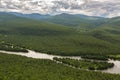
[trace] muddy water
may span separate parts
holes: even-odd
[[[53,60],[54,57],[62,58],[66,58],[77,59],[81,59],[81,57],[71,56],[63,56],[51,55],[43,53],[36,52],[31,50],[28,50],[28,53],[20,52],[16,52],[4,51],[0,50],[0,53],[4,53],[11,54],[19,55],[28,57],[42,59],[48,59]],[[114,63],[114,67],[110,68],[106,70],[101,70],[102,72],[111,73],[120,74],[120,61],[116,60],[117,61],[113,60],[110,60],[107,62]]]

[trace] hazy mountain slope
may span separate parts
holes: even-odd
[[[100,38],[102,37],[97,37],[100,35],[96,35],[97,32],[97,34],[100,33],[96,30],[95,30],[94,29],[88,32],[82,32],[76,31],[76,29],[71,28],[61,25],[50,23],[48,22],[35,20],[16,16],[8,14],[4,15],[0,15],[0,22],[1,20],[0,27],[0,42],[5,42],[17,45],[30,49],[51,54],[68,55],[72,55],[91,54],[103,54],[103,55],[107,54],[111,54],[120,53],[119,48],[120,50],[120,46],[116,43],[120,43],[115,41],[115,40],[118,39],[120,38],[115,38],[112,42],[107,39],[106,34],[110,36],[109,39],[114,39],[114,38],[114,37],[106,31],[104,35],[104,33],[102,33],[104,37],[105,34],[105,39]],[[105,30],[101,28],[101,32]],[[94,33],[95,31],[96,31],[95,36]]]
[[[79,28],[84,26],[85,27],[89,28],[93,28],[101,24],[101,23],[105,23],[106,19],[106,18],[101,17],[89,16],[78,14],[70,14],[64,13],[56,15],[50,16],[52,15],[44,15],[36,13],[30,14],[25,14],[13,12],[9,12],[8,14],[12,14],[17,16],[20,17],[30,18],[31,19],[42,20],[50,22],[59,24],[67,26],[78,27],[79,27]]]
[[[120,45],[120,17],[116,17],[118,18],[111,18],[107,21],[109,22],[107,22],[103,24],[102,24],[93,30],[93,32],[92,32],[94,37],[104,40],[108,41],[115,44],[115,43],[119,45],[118,46]]]
[[[51,16],[49,15],[44,15],[36,13],[28,14],[19,13],[15,12],[8,12],[8,14],[12,14],[19,17],[23,17],[33,19],[39,20],[49,18]]]
[[[1,13],[0,16],[0,23],[1,21],[0,25],[1,31],[3,28],[3,32],[6,32],[7,34],[13,34],[11,33],[15,34],[14,33],[27,35],[28,34],[32,34],[30,35],[36,34],[34,35],[45,34],[43,33],[48,34],[50,35],[51,34],[56,35],[57,33],[61,33],[59,34],[66,32],[68,32],[72,29],[67,28],[67,27],[51,23],[47,22],[39,21],[32,19],[25,18],[12,15],[6,13],[4,14]],[[8,29],[8,33],[7,32]],[[2,31],[1,32],[2,34]],[[12,32],[9,32],[10,31]]]
[[[53,16],[51,17],[46,19],[46,21],[52,22],[55,23],[64,25],[69,26],[76,27],[80,27],[85,26],[86,27],[87,25],[88,29],[90,27],[94,27],[100,25],[102,23],[104,23],[105,19],[106,18],[96,17],[92,16],[94,17],[90,16],[92,17],[88,16],[82,15],[73,15],[64,13],[59,15]]]

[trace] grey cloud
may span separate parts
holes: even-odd
[[[116,2],[110,3],[112,2],[95,2],[93,1],[87,5],[85,6],[87,6],[86,9],[87,10],[95,9],[94,10],[96,11],[93,11],[93,14],[96,13],[96,15],[100,16],[103,15],[108,16],[115,13],[118,13],[120,12],[120,8],[119,5],[120,7],[120,2],[114,3]],[[104,12],[103,13],[103,11],[104,11]],[[117,11],[118,12],[116,12],[116,11]]]
[[[55,0],[50,2],[50,1],[48,2],[48,0],[6,0],[1,0],[0,5],[0,11],[15,11],[27,13],[41,13],[45,14],[52,13],[60,13],[62,12],[71,13],[91,15],[102,16],[109,17],[120,16],[120,0],[114,1],[113,0],[109,1],[110,0],[106,1],[102,0],[103,1],[95,0]],[[80,1],[84,2],[80,4],[79,3]],[[47,1],[47,3],[45,2],[46,1]]]
[[[71,4],[69,1],[69,4],[66,0],[65,2],[61,1],[54,1],[52,2],[56,5],[52,7],[57,7],[55,6],[60,7],[66,9],[70,9],[68,8],[74,9],[78,9],[79,8],[80,10],[80,5],[76,4],[71,2]]]

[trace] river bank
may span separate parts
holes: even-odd
[[[24,52],[16,52],[6,51],[0,50],[0,53],[12,54],[24,56],[38,59],[48,59],[53,60],[54,57],[62,58],[66,58],[77,59],[81,59],[81,57],[79,56],[65,56],[51,55],[43,53],[36,52],[31,50],[28,50],[28,53]],[[114,67],[110,68],[106,70],[99,70],[99,71],[107,73],[120,74],[120,61],[116,60],[113,60],[109,59],[108,62],[110,63],[114,63]]]

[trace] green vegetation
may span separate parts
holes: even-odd
[[[109,55],[110,58],[116,60],[120,60],[120,55]]]
[[[38,59],[34,59],[20,56],[15,55],[11,55],[0,53],[0,80],[118,80],[120,79],[120,75],[110,74],[98,72],[87,71],[83,70],[74,69],[63,65],[58,63],[55,63],[54,61]]]
[[[98,55],[82,55],[81,58],[87,59],[100,60],[107,60],[111,57],[108,56]]]
[[[61,62],[65,64],[71,65],[71,66],[82,69],[95,70],[102,70],[110,68],[114,66],[114,64],[113,63],[103,62],[97,61],[83,60],[76,60],[78,59],[74,60],[76,59],[64,58],[59,58],[55,57],[54,60]]]
[[[84,18],[78,18],[78,16],[75,17],[70,15],[62,14],[63,17],[57,16],[52,18],[46,19],[40,21],[21,17],[18,17],[14,15],[6,13],[0,13],[0,50],[15,51],[19,52],[20,51],[27,52],[26,48],[27,49],[36,50],[34,51],[43,52],[49,54],[61,55],[65,56],[82,56],[82,58],[93,59],[103,60],[107,60],[109,58],[107,57],[114,58],[119,57],[120,51],[120,25],[119,27],[120,19],[118,18],[108,19],[100,18],[86,17],[86,19]],[[81,70],[69,67],[59,63],[49,60],[35,59],[19,56],[0,53],[0,80],[118,80],[120,79],[120,75],[110,74],[99,72]],[[99,62],[83,60],[75,60],[64,58],[66,59],[53,58],[55,59],[79,68],[85,69],[96,70],[106,69],[113,66],[113,64],[111,63],[103,62]]]
[[[47,18],[44,20],[46,21],[54,23],[63,25],[71,27],[75,26],[73,27],[79,27],[77,28],[82,27],[83,29],[88,28],[88,29],[93,28],[103,23],[105,23],[103,22],[107,19],[100,17],[94,17],[90,16],[92,17],[88,16],[80,15],[75,15],[63,13],[63,14],[58,15]]]
[[[16,45],[4,42],[3,40],[0,44],[0,50],[12,51],[17,52],[28,52],[26,49]]]
[[[46,53],[51,54],[64,55],[71,56],[90,55],[99,55],[99,54],[104,56],[113,54],[119,54],[120,52],[120,37],[119,30],[120,32],[119,26],[115,25],[114,26],[111,24],[114,24],[112,20],[112,23],[106,23],[102,24],[97,27],[94,27],[90,29],[86,27],[90,31],[82,32],[81,31],[81,27],[77,28],[71,26],[71,27],[66,26],[64,25],[51,23],[43,21],[34,20],[30,19],[17,17],[13,15],[7,14],[1,14],[0,17],[0,42],[4,41],[4,42],[16,45],[24,48]],[[108,24],[110,25],[112,26],[108,26]],[[96,22],[98,21],[96,20],[95,20]],[[84,27],[83,25],[82,28]],[[116,32],[117,30],[117,34]]]

